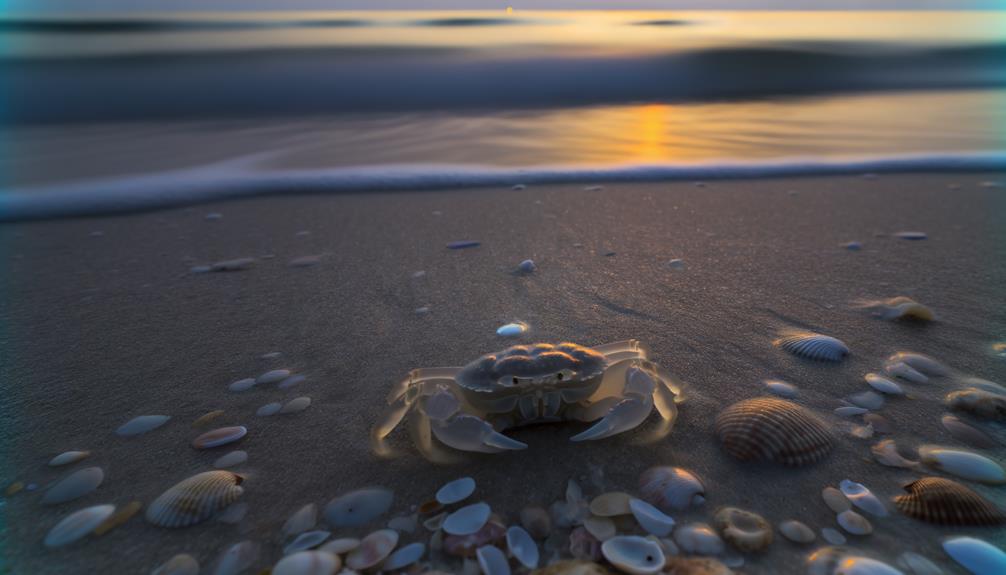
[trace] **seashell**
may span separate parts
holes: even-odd
[[[831,545],[842,545],[846,543],[847,539],[842,533],[835,529],[828,527],[826,527],[821,529],[822,538]]]
[[[678,527],[673,534],[674,541],[685,554],[711,555],[721,555],[725,549],[724,542],[716,532],[708,525],[701,523],[694,523]]]
[[[997,463],[988,458],[973,452],[932,446],[923,446],[918,449],[921,461],[932,468],[954,475],[977,482],[996,485],[1006,483],[1006,471]]]
[[[610,563],[623,572],[635,575],[646,575],[658,573],[664,568],[665,557],[661,548],[657,543],[647,538],[636,536],[618,536],[605,541],[601,547],[602,554]]]
[[[496,330],[497,335],[503,337],[516,337],[522,335],[528,331],[529,327],[526,323],[520,322],[514,322],[503,325]]]
[[[764,383],[769,392],[780,397],[787,398],[793,398],[798,395],[798,391],[796,387],[791,384],[778,380],[765,380]]]
[[[685,268],[686,264],[684,260],[679,258],[675,258],[668,261],[667,266],[672,269],[681,269]]]
[[[510,575],[511,573],[508,561],[502,551],[497,547],[489,545],[478,548],[476,553],[478,562],[483,575]]]
[[[935,315],[931,309],[907,297],[900,296],[883,300],[862,301],[857,306],[868,310],[876,317],[890,321],[901,319],[910,319],[920,321],[931,321],[935,320]]]
[[[185,479],[164,492],[148,507],[145,515],[148,522],[164,527],[182,527],[192,525],[206,520],[238,499],[244,491],[240,484],[244,478],[231,472],[218,470],[201,473]]]
[[[271,370],[262,374],[256,378],[255,383],[258,384],[270,384],[277,383],[288,378],[291,374],[290,370],[286,369],[278,369],[274,370]]]
[[[219,428],[205,433],[193,440],[192,446],[197,449],[208,449],[217,447],[234,442],[244,437],[247,433],[247,429],[242,426],[229,427]]]
[[[333,575],[341,569],[342,561],[338,556],[331,553],[320,551],[301,551],[281,558],[272,569],[272,575]]]
[[[859,407],[870,410],[876,410],[882,408],[885,402],[884,397],[876,392],[870,391],[865,391],[848,397],[847,400],[851,403]]]
[[[665,557],[665,573],[672,575],[735,575],[733,571],[723,563],[715,559],[706,557]]]
[[[789,540],[796,543],[805,544],[813,542],[816,538],[815,533],[805,524],[799,521],[793,520],[788,520],[778,524],[778,529],[781,534]]]
[[[248,455],[246,451],[236,450],[238,451],[233,451],[217,459],[213,464],[215,468],[220,469],[232,467],[239,465],[247,461]]]
[[[50,460],[48,464],[50,467],[54,467],[66,465],[74,463],[87,457],[92,453],[89,451],[67,451],[56,456]]]
[[[904,486],[909,495],[896,496],[894,501],[897,508],[908,516],[927,522],[948,525],[966,526],[973,525],[995,525],[1006,523],[1006,515],[993,503],[972,490],[953,480],[934,477],[926,477]]]
[[[64,503],[81,497],[95,490],[102,482],[104,478],[104,471],[99,467],[89,467],[75,471],[48,488],[41,500],[42,504],[49,505]]]
[[[327,542],[317,549],[319,551],[323,551],[339,555],[345,554],[359,547],[360,543],[360,540],[355,538],[339,538]]]
[[[849,353],[849,349],[840,339],[812,332],[800,331],[785,331],[780,334],[781,337],[773,341],[774,345],[796,355],[814,360],[835,361],[840,361]]]
[[[288,262],[288,267],[298,268],[311,267],[320,264],[323,256],[319,255],[309,255],[305,256],[301,256],[293,259]]]
[[[283,352],[276,351],[272,352],[268,352],[260,356],[260,359],[265,360],[271,360],[280,358],[283,354],[281,353]]]
[[[446,484],[438,490],[435,497],[440,504],[447,505],[456,503],[468,498],[474,492],[476,485],[475,479],[468,477],[463,477]]]
[[[792,402],[773,398],[755,398],[733,404],[716,417],[716,432],[725,450],[737,459],[744,461],[769,460],[789,466],[801,466],[816,462],[824,458],[833,449],[835,437],[824,422],[811,412]]]
[[[857,241],[853,241],[840,245],[848,250],[853,251],[858,251],[862,249],[862,243]]]
[[[716,527],[726,541],[742,552],[754,552],[763,550],[769,546],[774,538],[771,525],[760,515],[733,507],[724,507],[717,511],[713,520]]]
[[[307,380],[306,376],[298,374],[295,374],[285,379],[278,384],[277,388],[282,390],[284,389],[288,389]]]
[[[1006,572],[1006,552],[995,546],[980,539],[969,537],[954,537],[943,542],[943,550],[959,564],[975,575],[1000,575]]]
[[[871,387],[878,392],[890,395],[904,395],[905,393],[899,385],[893,381],[876,373],[869,373],[864,376],[864,378]]]
[[[593,537],[599,541],[603,541],[609,539],[617,534],[617,529],[613,520],[607,517],[590,516],[583,520],[583,526]]]
[[[537,569],[539,562],[539,551],[536,544],[529,533],[519,526],[511,526],[506,533],[506,538],[507,548],[510,554],[523,566],[528,569]]]
[[[286,403],[279,411],[280,414],[290,414],[302,412],[311,405],[311,397],[302,396],[294,399]]]
[[[282,404],[275,402],[271,402],[259,408],[256,412],[256,416],[271,416],[276,414],[282,409]]]
[[[364,526],[390,510],[393,499],[393,492],[384,488],[376,487],[360,489],[340,496],[330,501],[325,507],[324,516],[327,523],[336,528]]]
[[[601,542],[596,538],[584,527],[577,527],[571,531],[569,538],[569,552],[574,558],[595,561],[601,557]]]
[[[901,363],[906,365],[918,372],[930,376],[935,376],[940,377],[949,375],[951,371],[948,367],[941,362],[929,356],[912,352],[898,352],[887,358],[885,364],[892,364]]]
[[[63,546],[75,542],[89,534],[99,525],[115,512],[115,505],[106,504],[88,507],[75,512],[67,516],[60,521],[49,531],[44,540],[45,546],[51,548]]]
[[[827,486],[822,491],[822,497],[829,508],[836,514],[848,510],[852,508],[852,504],[842,491],[830,486]]]
[[[868,413],[863,415],[863,420],[873,427],[874,430],[878,433],[884,434],[893,432],[893,427],[890,421],[884,416],[874,413]]]
[[[214,563],[215,567],[211,572],[215,575],[237,575],[243,572],[250,567],[258,559],[260,551],[259,545],[251,541],[242,541],[231,546],[224,550],[218,557]]]
[[[692,473],[682,468],[666,466],[661,466],[648,469],[640,477],[640,490],[644,500],[667,512],[684,510],[693,505],[699,505],[704,502],[704,487],[699,479]]]
[[[122,425],[116,430],[116,434],[122,437],[128,437],[142,434],[153,430],[165,424],[172,417],[163,415],[146,415],[139,416]]]
[[[495,521],[489,521],[476,533],[469,535],[447,535],[443,541],[443,548],[451,555],[461,557],[474,557],[478,548],[483,546],[496,544],[504,538],[506,530],[504,526]],[[433,544],[431,540],[431,549]]]
[[[536,271],[537,267],[533,260],[528,259],[523,261],[519,264],[517,269],[522,273],[532,273]]]
[[[906,571],[909,575],[942,575],[945,573],[937,565],[928,559],[914,552],[908,551],[903,553],[897,558],[896,563]]]
[[[142,503],[138,501],[132,501],[119,509],[107,518],[92,531],[96,535],[101,536],[107,533],[113,529],[125,523],[140,511],[142,507]]]
[[[852,406],[844,406],[834,410],[835,414],[842,417],[850,417],[860,415],[867,413],[870,411],[862,407]]]
[[[520,513],[521,524],[534,539],[545,539],[552,531],[551,518],[548,511],[541,507],[533,506],[522,509]]]
[[[255,386],[256,382],[255,378],[246,378],[244,379],[238,380],[232,383],[228,387],[228,389],[233,392],[243,392],[248,390]]]
[[[883,562],[863,556],[852,555],[850,550],[836,547],[825,547],[811,552],[806,561],[807,575],[904,575],[901,571]]]
[[[424,528],[430,531],[435,532],[441,530],[443,522],[446,519],[447,513],[441,513],[437,515],[426,519],[423,523]]]
[[[210,269],[215,272],[240,271],[251,268],[255,261],[254,258],[239,258],[217,262],[213,264]]]
[[[629,503],[630,509],[637,522],[647,533],[660,537],[665,537],[670,534],[675,524],[674,519],[668,516],[652,505],[641,500],[632,498]]]
[[[385,529],[371,533],[362,539],[359,546],[347,555],[345,562],[348,568],[359,571],[373,567],[386,559],[398,544],[399,535],[395,530]]]
[[[249,507],[247,503],[242,502],[232,504],[217,514],[215,518],[217,521],[228,524],[237,524],[241,522],[247,514]]]
[[[331,532],[322,530],[316,530],[302,533],[296,537],[293,541],[285,546],[283,551],[284,555],[288,555],[312,549],[319,546],[331,536]]]
[[[909,460],[903,457],[898,451],[897,446],[893,440],[887,439],[879,442],[870,448],[876,461],[883,465],[897,468],[914,469],[918,467],[919,462]]]
[[[491,514],[490,506],[484,502],[480,502],[462,508],[448,515],[443,523],[442,528],[446,533],[453,535],[468,535],[473,534],[480,530],[488,521]]]
[[[960,380],[961,384],[966,387],[972,387],[980,390],[999,395],[1006,395],[1006,388],[994,382],[980,378],[974,377],[965,377]],[[1006,349],[1006,344],[1003,344],[1005,351]]]
[[[836,519],[839,525],[848,533],[856,535],[866,535],[872,533],[873,529],[872,524],[863,516],[851,510],[847,510],[838,514]]]
[[[555,562],[544,568],[533,571],[531,575],[612,575],[605,567],[591,561],[571,560]]]
[[[924,374],[902,362],[885,363],[884,371],[889,375],[903,379],[915,383],[927,383],[930,379]]]
[[[200,567],[198,561],[192,556],[188,554],[177,554],[151,572],[151,575],[198,575]]]
[[[609,492],[595,497],[590,503],[590,512],[596,516],[605,517],[610,517],[622,515],[627,515],[631,513],[630,504],[631,496],[623,492]]]
[[[877,517],[886,517],[888,513],[882,502],[867,488],[861,484],[847,479],[840,482],[840,490],[849,500],[853,505]]]
[[[941,421],[945,429],[955,438],[974,447],[983,448],[992,448],[1000,445],[997,441],[985,432],[975,427],[964,422],[955,416],[948,414],[942,417]]]
[[[982,418],[1002,421],[1006,420],[1006,396],[971,387],[967,389],[952,392],[946,396],[945,403],[952,409],[969,413]]]
[[[197,428],[202,426],[209,422],[222,416],[225,412],[222,410],[214,410],[205,414],[198,418],[193,422],[192,427]]]
[[[391,554],[381,565],[381,570],[385,572],[398,570],[413,564],[423,557],[426,551],[426,546],[422,543],[416,542],[402,547]]]

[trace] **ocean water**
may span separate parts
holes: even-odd
[[[3,86],[0,219],[152,207],[230,196],[282,192],[509,184],[560,181],[724,177],[768,174],[929,169],[996,169],[1006,165],[1006,12],[519,12],[376,12],[187,14],[92,18],[9,17],[0,21]]]

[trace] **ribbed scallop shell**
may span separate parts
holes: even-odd
[[[836,338],[812,332],[798,331],[788,331],[782,333],[780,338],[776,339],[773,344],[791,353],[810,359],[832,361],[841,361],[845,355],[849,354],[849,350],[845,343]]]
[[[198,474],[182,481],[166,491],[149,506],[146,513],[147,522],[164,527],[182,527],[196,524],[209,518],[238,499],[244,491],[240,485],[242,477],[231,472],[218,470]]]
[[[726,451],[741,461],[769,460],[789,466],[802,466],[816,462],[824,458],[834,446],[835,438],[825,423],[813,413],[794,403],[776,398],[755,398],[733,404],[718,415],[715,423],[716,433]]]
[[[974,491],[955,481],[936,477],[926,477],[904,486],[908,494],[895,497],[895,503],[899,510],[913,518],[936,524],[964,526],[973,525],[998,525],[1006,522],[1006,515],[991,502]]]

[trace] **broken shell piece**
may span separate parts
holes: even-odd
[[[884,300],[872,300],[859,302],[858,307],[868,310],[876,317],[889,321],[903,319],[909,319],[919,321],[931,321],[935,320],[935,315],[931,309],[907,297],[899,296]]]
[[[668,516],[652,505],[641,500],[632,498],[629,503],[630,509],[637,522],[647,533],[660,537],[665,537],[670,534],[675,524],[674,519]]]
[[[914,469],[919,466],[919,462],[909,460],[903,457],[898,451],[897,446],[893,440],[887,439],[879,442],[871,447],[871,451],[876,461],[886,466],[909,469]]]
[[[770,545],[773,539],[772,527],[764,518],[757,514],[734,507],[726,507],[718,510],[714,517],[714,523],[726,541],[742,552],[753,552],[762,551]]]

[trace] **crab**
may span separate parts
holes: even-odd
[[[592,347],[572,343],[516,345],[499,352],[484,355],[463,367],[425,368],[412,370],[388,395],[388,411],[372,430],[372,439],[379,444],[409,415],[418,448],[426,454],[432,447],[431,432],[442,443],[457,450],[488,453],[525,449],[528,445],[502,434],[505,430],[529,424],[568,421],[595,422],[592,426],[570,438],[574,442],[603,439],[635,428],[656,408],[668,432],[677,416],[677,403],[681,402],[681,388],[670,375],[648,359],[648,350],[636,339]]]

